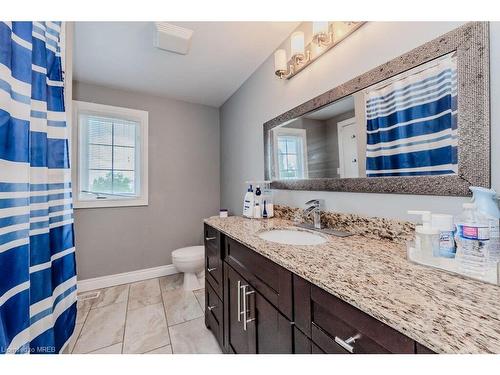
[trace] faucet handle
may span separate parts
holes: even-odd
[[[312,199],[305,203],[307,205],[314,205],[318,207],[320,206],[320,200],[318,199]]]

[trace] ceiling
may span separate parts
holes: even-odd
[[[74,67],[74,80],[162,96],[218,107],[222,105],[264,61],[268,58],[299,24],[298,22],[172,22],[172,24],[194,30],[190,52],[185,56],[157,49],[153,45],[153,38],[155,27],[153,22],[75,22]]]

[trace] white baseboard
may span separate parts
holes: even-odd
[[[124,284],[140,281],[163,276],[170,275],[178,273],[178,271],[173,264],[167,265],[152,268],[139,270],[117,274],[82,280],[78,280],[77,284],[78,288],[78,292],[82,292],[114,286]]]

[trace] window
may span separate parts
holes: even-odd
[[[307,152],[306,129],[279,128],[273,131],[274,135],[274,147],[275,153],[274,157],[275,161],[275,170],[278,179],[300,179],[307,178],[307,163],[306,158]]]
[[[148,205],[147,165],[148,159],[147,151],[148,121],[148,112],[84,102],[74,102],[73,140],[76,145],[73,155],[73,174],[75,183],[74,190],[74,204],[76,208]]]

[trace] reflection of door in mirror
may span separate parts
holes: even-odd
[[[354,178],[359,177],[358,156],[357,147],[358,149],[357,140],[357,125],[356,120],[354,117],[337,123],[338,130],[339,156],[339,172],[340,178]]]
[[[282,128],[278,128],[273,131],[273,148],[275,152],[274,156],[275,170],[278,179],[303,179],[308,178],[307,155],[307,136],[306,129]]]

